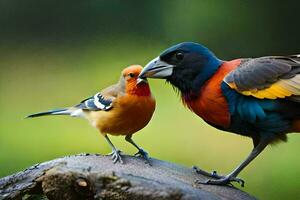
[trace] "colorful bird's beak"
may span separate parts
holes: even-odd
[[[139,78],[159,78],[163,79],[168,77],[172,75],[173,71],[174,65],[169,64],[163,61],[161,61],[159,57],[158,57],[154,59],[147,64],[139,75]]]

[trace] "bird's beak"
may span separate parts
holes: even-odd
[[[142,83],[144,83],[148,84],[148,82],[146,78],[140,78],[140,76],[137,80],[136,85],[138,85]]]
[[[159,57],[158,57],[154,59],[147,64],[139,75],[139,78],[148,78],[146,77],[153,78],[159,78],[163,79],[168,77],[172,75],[173,71],[174,65],[171,65],[163,61],[161,61]]]

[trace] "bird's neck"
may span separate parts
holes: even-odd
[[[149,85],[146,83],[141,83],[137,85],[135,83],[133,84],[127,85],[126,89],[126,93],[129,94],[137,96],[151,96],[151,93]]]
[[[182,96],[183,97],[188,99],[197,98],[199,95],[200,88],[204,85],[206,81],[210,79],[216,72],[222,64],[225,61],[222,61],[218,59],[212,59],[211,61],[205,64],[205,66],[194,66],[199,68],[199,69],[198,73],[194,75],[194,76],[187,79],[184,78],[173,83],[171,82],[176,88],[178,88]]]

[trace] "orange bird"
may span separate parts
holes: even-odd
[[[147,80],[138,78],[138,76],[142,70],[141,65],[133,65],[126,68],[122,71],[120,79],[118,83],[108,87],[93,96],[82,101],[79,104],[72,107],[47,111],[34,114],[27,116],[30,118],[48,115],[69,115],[73,117],[79,117],[87,119],[91,125],[98,129],[108,142],[112,149],[111,155],[114,163],[118,162],[123,163],[120,150],[115,147],[110,140],[107,134],[116,135],[121,135],[125,136],[125,140],[130,143],[138,149],[138,151],[135,155],[142,157],[148,161],[148,153],[138,146],[132,139],[132,135],[147,125],[153,115],[155,108],[155,100],[151,93]]]

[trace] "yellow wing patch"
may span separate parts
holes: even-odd
[[[269,87],[264,89],[255,89],[243,91],[238,90],[238,89],[234,83],[227,83],[231,88],[244,95],[248,96],[252,96],[261,99],[265,99],[263,98],[269,99],[284,98],[289,97],[293,95],[300,95],[300,75],[296,75],[296,76],[290,79],[281,79],[276,82]]]

